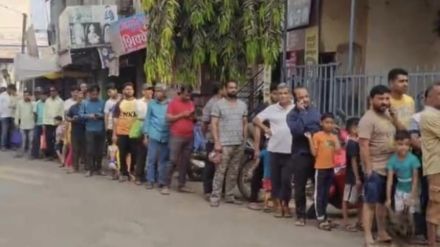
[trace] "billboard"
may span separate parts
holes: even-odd
[[[70,6],[65,8],[65,9],[59,18],[60,51],[74,49],[78,49],[95,47],[99,47],[110,44],[110,25],[118,20],[116,5],[96,5],[92,6]]]
[[[126,54],[142,49],[146,48],[147,39],[147,35],[148,29],[147,24],[148,20],[146,15],[142,14],[136,14],[136,15],[126,18],[121,19],[117,22],[111,25],[110,29],[111,37],[111,41],[112,47],[116,54],[120,56]]]
[[[312,2],[312,0],[288,0],[287,5],[287,16],[288,14],[287,23],[287,28],[288,30],[306,26],[309,25],[311,12]]]

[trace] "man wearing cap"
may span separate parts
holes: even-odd
[[[170,194],[167,185],[167,181],[169,157],[169,149],[168,145],[169,139],[169,124],[166,117],[166,114],[168,106],[168,101],[166,97],[166,87],[162,84],[155,84],[155,99],[149,102],[148,107],[147,114],[143,125],[144,141],[148,148],[149,154],[147,158],[146,177],[147,182],[146,189],[153,189],[157,181],[161,194],[166,195]],[[158,177],[156,177],[155,165],[157,161],[158,165]]]
[[[144,144],[143,140],[143,136],[137,140],[137,150],[135,170],[136,182],[137,185],[141,185],[145,177],[144,173],[146,161],[147,152],[147,148]],[[154,92],[152,84],[143,84],[142,97],[137,100],[137,117],[140,122],[141,126],[143,126],[143,123],[146,116],[148,107],[148,103],[152,100],[153,96],[153,92]]]

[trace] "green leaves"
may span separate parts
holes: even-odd
[[[159,81],[166,83],[176,80],[193,84],[197,82],[200,74],[200,67],[206,66],[214,78],[223,79],[231,78],[245,80],[246,70],[249,66],[262,63],[273,64],[279,56],[281,41],[281,24],[283,17],[283,0],[143,0],[143,7],[150,14],[149,33],[147,48],[147,55],[144,67],[148,81]]]

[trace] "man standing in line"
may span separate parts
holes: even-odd
[[[440,224],[440,142],[440,82],[438,82],[427,89],[427,99],[430,103],[430,106],[425,107],[426,110],[422,113],[420,123],[423,160],[423,173],[428,179],[429,199],[426,212],[427,227],[428,243],[429,247],[434,247],[438,246],[436,241],[437,239],[437,231]]]
[[[105,103],[104,111],[105,115],[105,119],[106,139],[107,145],[111,145],[112,141],[113,133],[113,112],[116,105],[119,100],[118,93],[117,89],[114,83],[110,83],[107,88],[107,94],[108,98],[106,102]],[[82,96],[85,97],[85,95]]]
[[[71,107],[77,103],[77,100],[78,94],[80,91],[78,86],[72,86],[70,90],[71,97],[64,102],[64,112],[67,113]]]
[[[171,134],[170,141],[170,162],[167,186],[170,187],[172,180],[172,176],[176,168],[179,170],[178,188],[178,192],[191,192],[193,191],[186,187],[186,178],[189,162],[193,148],[193,133],[194,129],[195,107],[193,102],[191,101],[192,87],[188,86],[180,86],[179,93],[169,104],[167,112],[167,119],[170,123],[170,130]]]
[[[85,127],[84,119],[81,118],[81,110],[83,99],[84,98],[83,93],[79,91],[77,97],[77,101],[69,110],[67,114],[67,120],[71,122],[71,138],[73,157],[73,163],[72,170],[68,171],[68,173],[75,173],[79,172],[80,168],[80,159],[85,157],[86,144]]]
[[[134,86],[132,82],[128,82],[123,85],[123,99],[116,104],[115,109],[113,114],[114,122],[113,126],[114,128],[113,135],[113,139],[116,139],[120,154],[120,176],[119,181],[124,182],[131,179],[129,175],[134,171],[134,162],[136,159],[136,140],[129,137],[129,134],[132,127],[137,118],[136,109],[137,104],[136,100],[134,96]],[[127,158],[130,153],[131,159],[130,170],[127,165]]]
[[[305,226],[306,222],[306,189],[307,181],[314,176],[314,158],[311,153],[308,140],[304,134],[307,132],[314,134],[320,130],[320,112],[314,107],[311,104],[308,90],[303,87],[296,87],[294,90],[294,97],[296,105],[287,116],[287,124],[289,127],[292,137],[292,147],[291,145],[292,159],[289,177],[288,175],[284,175],[281,184],[285,184],[290,181],[292,172],[293,172],[295,184],[295,192],[296,218],[296,226]]]
[[[415,112],[415,105],[414,101],[412,97],[406,94],[408,90],[409,79],[408,78],[408,72],[402,69],[394,69],[389,72],[388,77],[391,92],[391,96],[390,100],[391,102],[391,106],[396,113],[399,120],[406,128],[410,128],[410,124],[411,118]]]
[[[209,127],[211,123],[211,117],[212,109],[215,104],[218,100],[222,99],[224,95],[224,89],[220,83],[214,81],[213,86],[213,96],[209,100],[204,107],[202,111],[203,132],[204,132],[208,141],[206,145],[206,150],[207,154],[211,153],[214,149],[214,141]],[[209,200],[212,190],[212,185],[213,179],[215,172],[215,164],[211,162],[207,157],[206,159],[205,166],[203,172],[203,188],[206,201]]]
[[[16,102],[15,101],[16,89],[15,85],[10,84],[12,85],[8,85],[6,91],[0,94],[0,110],[1,132],[1,140],[0,147],[3,151],[11,147],[10,139],[13,128],[15,113]]]
[[[46,151],[46,159],[53,160],[56,156],[55,149],[54,151],[55,145],[55,136],[56,126],[54,120],[56,116],[64,116],[64,108],[63,101],[58,95],[57,89],[53,85],[49,89],[50,97],[45,101],[44,116],[43,121],[45,130],[47,148]]]
[[[263,130],[265,135],[269,137],[268,147],[271,172],[272,192],[272,197],[275,201],[274,207],[276,211],[275,216],[287,217],[291,217],[291,213],[289,207],[289,202],[291,198],[291,184],[288,179],[283,179],[284,175],[290,177],[291,150],[292,138],[289,127],[287,124],[287,115],[294,107],[291,101],[290,92],[286,83],[280,83],[277,88],[279,102],[269,106],[255,117],[253,123],[259,128],[255,128],[255,132]],[[259,138],[255,140],[255,157],[260,157]],[[268,129],[263,123],[264,121],[268,121],[270,126]],[[282,181],[286,182],[283,185]]]
[[[81,106],[80,115],[81,113],[81,118],[85,119],[86,139],[87,159],[87,163],[88,169],[86,176],[89,177],[95,174],[98,175],[102,175],[101,166],[102,166],[103,148],[105,141],[104,116],[104,102],[99,99],[100,88],[96,85],[91,85],[88,90],[89,99],[85,100],[85,101]]]
[[[361,159],[363,163],[366,180],[364,184],[364,204],[363,213],[364,235],[366,246],[371,246],[376,243],[372,234],[372,227],[374,215],[376,216],[377,227],[378,233],[376,242],[390,242],[391,238],[387,232],[385,223],[387,212],[385,204],[386,196],[386,165],[394,150],[394,136],[397,129],[405,129],[398,120],[396,114],[390,107],[391,90],[387,87],[383,85],[379,85],[372,88],[370,92],[370,100],[371,106],[369,110],[364,114],[359,123],[359,142]]]
[[[33,141],[31,153],[32,155],[32,159],[36,159],[40,158],[40,139],[43,133],[44,125],[45,105],[46,99],[47,101],[48,92],[44,90],[41,89],[38,100],[35,104],[34,107],[34,114],[33,114],[35,121],[35,125],[33,133]]]
[[[141,185],[145,177],[144,171],[145,171],[146,160],[147,152],[147,148],[144,143],[144,138],[142,134],[141,137],[138,138],[136,146],[137,146],[136,159],[135,171],[136,179],[136,184]],[[152,100],[154,91],[152,86],[148,84],[144,84],[142,92],[143,96],[137,100],[137,117],[139,122],[142,127],[147,113],[148,107],[148,103]]]
[[[143,127],[144,139],[145,145],[148,146],[148,150],[149,154],[147,158],[147,163],[145,172],[147,182],[146,189],[150,190],[154,188],[154,185],[157,181],[161,195],[169,195],[169,190],[167,186],[167,174],[169,162],[169,124],[166,118],[166,114],[168,106],[168,101],[166,97],[166,87],[161,84],[155,84],[155,100],[150,101]],[[158,179],[156,176],[155,164],[158,163]]]
[[[220,164],[217,165],[213,183],[213,190],[210,199],[210,205],[213,207],[219,207],[223,185],[225,181],[225,199],[226,203],[240,203],[235,199],[233,191],[236,185],[239,167],[244,151],[244,147],[247,136],[247,115],[248,113],[246,104],[237,98],[238,84],[234,81],[228,81],[225,86],[226,90],[226,97],[218,101],[214,106],[211,114],[212,120],[212,133],[215,145],[214,146],[215,151],[222,156]]]
[[[264,170],[264,162],[260,162],[256,167],[253,172],[251,180],[251,192],[249,200],[248,208],[252,210],[261,210],[262,208],[259,203],[259,197],[261,189],[263,184]],[[255,147],[259,147],[260,152],[262,148],[266,147],[267,143],[267,139],[265,135],[261,133],[263,131],[259,128],[252,129],[253,125],[249,124],[248,128],[253,136]],[[271,86],[270,91],[270,102],[263,103],[259,109],[255,111],[255,116],[267,108],[269,105],[278,103],[278,92],[276,84],[275,86]],[[266,126],[267,121],[262,123]],[[290,97],[292,95],[289,93]]]
[[[88,98],[87,97],[88,91],[88,86],[86,82],[81,82],[80,85],[80,90],[83,94],[84,95],[84,99]]]
[[[33,133],[35,122],[33,114],[33,103],[30,92],[26,91],[23,94],[23,99],[18,102],[15,114],[15,124],[20,130],[22,138],[22,142],[21,147],[17,153],[16,157],[22,157],[26,154],[31,150],[32,143]]]

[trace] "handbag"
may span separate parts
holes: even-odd
[[[22,143],[22,136],[19,130],[18,129],[14,129],[11,135],[11,144],[15,146],[16,147],[20,147]]]
[[[129,134],[129,138],[134,139],[140,138],[142,135],[142,121],[138,120],[136,120],[133,124],[130,130]]]

